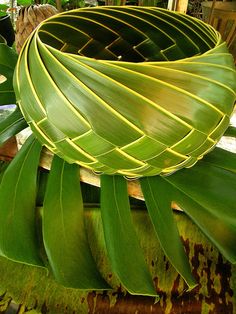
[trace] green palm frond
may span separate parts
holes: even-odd
[[[116,173],[131,177],[135,177],[171,173],[181,168],[193,165],[214,147],[227,128],[234,105],[235,97],[236,79],[232,56],[228,52],[219,33],[209,26],[198,20],[176,13],[157,8],[129,7],[97,7],[77,10],[60,14],[43,22],[31,37],[20,55],[16,69],[15,82],[18,103],[29,125],[41,143],[70,163],[76,163],[100,173],[112,174]]]

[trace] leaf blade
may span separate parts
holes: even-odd
[[[103,224],[106,245],[112,268],[119,278],[121,282],[131,294],[138,294],[154,296],[157,295],[153,286],[152,280],[137,240],[132,221],[128,199],[126,182],[124,178],[119,176],[113,176],[101,175],[101,212]],[[120,198],[116,198],[118,194]]]
[[[190,289],[194,288],[196,286],[196,282],[191,272],[190,266],[185,252],[182,244],[180,240],[179,234],[176,223],[175,223],[171,206],[172,197],[172,192],[171,187],[160,177],[156,176],[154,177],[147,177],[140,180],[142,189],[149,214],[157,236],[158,240],[159,240],[163,250],[176,270],[180,273],[188,285]]]
[[[65,286],[80,289],[108,289],[109,287],[99,273],[93,259],[87,239],[84,223],[83,203],[80,189],[79,168],[77,165],[73,164],[70,165],[61,159],[55,156],[53,160],[51,171],[49,177],[43,208],[43,239],[45,248],[49,261],[50,266],[56,280]]]
[[[1,255],[18,262],[40,266],[43,266],[42,262],[39,256],[38,249],[38,242],[35,221],[35,209],[37,173],[38,166],[41,149],[41,145],[31,136],[25,143],[20,151],[7,168],[3,176],[0,188],[0,205],[1,209],[0,214],[1,227],[0,234],[0,249]]]
[[[204,163],[209,163],[217,167],[223,168],[223,169],[234,172],[236,173],[236,154],[220,148],[216,147],[213,151],[206,155],[203,160]]]
[[[171,184],[173,188],[173,199],[198,226],[202,231],[231,263],[236,263],[236,252],[235,248],[236,234],[236,218],[235,201],[236,179],[236,175],[232,172],[201,161],[196,166],[190,169],[185,169],[170,176],[164,178],[167,182]]]

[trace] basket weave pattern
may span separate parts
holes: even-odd
[[[28,123],[38,139],[51,151],[71,163],[78,163],[97,172],[112,174],[117,173],[131,177],[145,176],[171,173],[184,167],[191,167],[209,151],[214,147],[227,128],[234,106],[235,99],[236,79],[232,57],[229,53],[218,32],[201,21],[176,13],[157,8],[127,7],[96,7],[70,11],[54,16],[43,22],[30,38],[20,54],[15,76],[15,88],[19,105]]]

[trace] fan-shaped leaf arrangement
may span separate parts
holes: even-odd
[[[56,280],[66,286],[83,289],[105,289],[109,288],[97,269],[93,253],[90,249],[83,220],[83,206],[78,174],[79,168],[78,164],[101,174],[101,213],[107,252],[112,270],[126,289],[132,294],[157,295],[137,237],[130,209],[126,177],[141,177],[140,181],[147,207],[157,238],[170,261],[191,288],[196,285],[171,212],[171,203],[175,200],[228,260],[234,263],[236,259],[236,219],[235,196],[236,184],[235,155],[220,149],[215,150],[202,159],[204,155],[212,149],[228,127],[235,100],[236,79],[232,56],[228,52],[218,32],[200,21],[187,16],[157,8],[139,7],[99,7],[81,9],[57,15],[43,22],[32,35],[22,49],[16,68],[14,80],[17,101],[23,115],[38,141],[55,154],[47,185],[42,177],[36,182],[36,166],[39,160],[40,146],[35,139],[30,138],[12,163],[4,171],[0,188],[0,223],[4,225],[0,233],[0,249],[1,255],[20,262],[47,267],[51,270]],[[0,124],[0,143],[5,141],[26,126],[18,109]],[[43,203],[42,214],[34,209],[40,199]],[[235,137],[235,129],[230,127],[227,134]],[[171,173],[184,167],[190,167],[200,160],[193,168]],[[10,68],[8,72],[10,78],[13,72]],[[27,199],[27,190],[31,196]]]

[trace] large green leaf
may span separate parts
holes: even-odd
[[[172,191],[167,183],[158,176],[154,177],[148,177],[140,179],[142,189],[149,214],[156,232],[157,237],[159,240],[162,248],[172,264],[185,280],[190,288],[195,287],[197,283],[192,274],[188,260],[179,236],[178,230],[174,218],[171,206],[172,196]]]
[[[14,135],[15,135],[24,129],[28,126],[21,113],[20,109],[17,107],[13,112],[0,122],[0,146],[7,140]]]
[[[4,80],[3,80],[2,84],[0,79],[0,105],[10,104],[14,104],[16,102],[15,95],[13,88],[13,76],[15,67],[17,60],[18,57],[16,52],[11,48],[6,45],[7,44],[0,43],[0,75],[4,76]]]
[[[43,208],[43,239],[47,256],[48,256],[49,264],[54,276],[57,281],[67,287],[71,287],[81,289],[108,289],[109,287],[99,273],[94,260],[88,243],[84,221],[83,202],[80,187],[79,168],[76,164],[71,165],[59,158],[55,156],[53,160],[52,166],[49,177]]]
[[[106,245],[110,261],[114,272],[118,277],[124,287],[132,294],[138,294],[154,296],[157,294],[154,288],[151,277],[146,264],[139,244],[137,238],[132,221],[127,190],[127,185],[126,181],[123,177],[102,175],[101,178],[101,212],[103,224]]]
[[[42,266],[42,262],[39,256],[38,247],[37,231],[35,222],[36,216],[35,206],[37,186],[36,187],[37,177],[37,171],[41,149],[41,145],[31,136],[25,143],[20,151],[8,167],[4,174],[0,187],[0,219],[1,223],[0,234],[0,254],[15,261],[35,265]]]
[[[171,176],[160,178],[169,184],[169,190],[171,190],[172,198],[200,228],[205,235],[212,241],[219,250],[230,262],[235,263],[236,261],[236,249],[235,245],[236,239],[236,211],[235,202],[236,180],[236,174],[221,167],[216,166],[207,162],[202,161],[190,169],[185,169]]]

